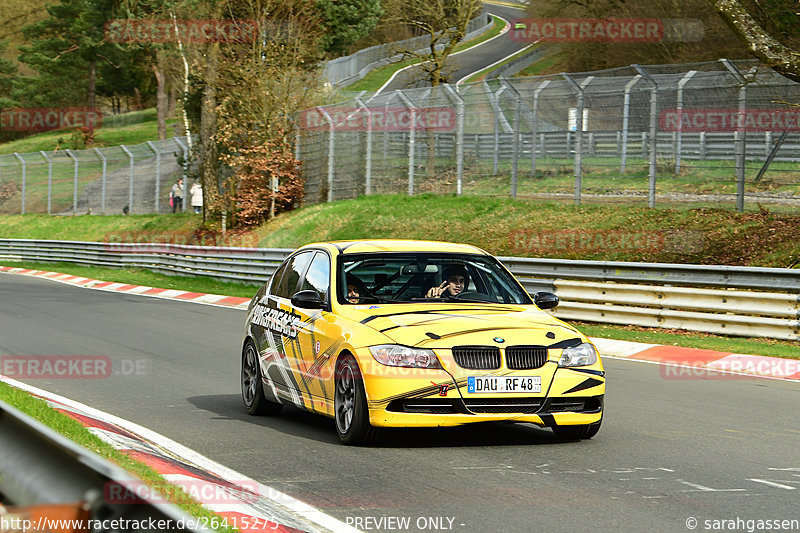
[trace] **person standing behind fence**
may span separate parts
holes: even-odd
[[[175,213],[177,209],[177,211],[182,211],[182,206],[184,190],[184,187],[182,178],[178,178],[177,182],[173,185],[170,193],[171,197],[172,212]]]
[[[203,202],[203,192],[201,184],[199,182],[195,181],[190,189],[191,199],[191,204],[193,208],[195,214],[201,213]]]

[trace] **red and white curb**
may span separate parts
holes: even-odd
[[[596,338],[591,338],[603,357],[655,363],[673,369],[663,371],[664,376],[676,379],[687,378],[713,377],[720,374],[766,378],[800,382],[800,360],[725,352],[720,351],[643,343]]]
[[[248,298],[200,293],[171,289],[166,289],[120,283],[109,282],[88,278],[55,272],[27,269],[15,267],[0,266],[0,273],[17,274],[44,278],[59,282],[87,288],[116,292],[199,303],[210,305],[243,309],[247,309],[250,299]]]
[[[315,532],[358,533],[358,530],[292,497],[245,476],[210,459],[168,438],[139,425],[66,398],[1,375],[0,381],[16,388],[24,390],[47,401],[51,406],[81,423],[91,432],[120,451],[149,466],[170,482],[183,488],[185,492],[221,517],[220,523],[239,529],[243,533],[268,531],[279,533]],[[144,485],[127,488],[135,495],[159,499]],[[114,498],[114,493],[103,496]]]

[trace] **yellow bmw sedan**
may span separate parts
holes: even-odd
[[[532,297],[497,259],[477,247],[454,243],[402,240],[373,240],[307,244],[292,253],[253,298],[248,309],[241,359],[241,382],[244,407],[251,414],[277,414],[285,403],[333,418],[339,438],[346,444],[367,444],[376,441],[382,428],[451,426],[490,421],[524,422],[552,428],[556,435],[568,439],[589,439],[598,432],[602,419],[606,376],[596,348],[585,335],[544,311],[559,304],[553,293],[539,292]]]

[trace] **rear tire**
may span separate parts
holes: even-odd
[[[264,395],[262,376],[259,362],[258,353],[252,340],[247,339],[242,352],[241,379],[242,399],[248,414],[255,415],[277,415],[282,409],[283,405],[267,400]]]
[[[350,354],[342,356],[337,363],[336,368],[334,403],[334,416],[337,433],[342,443],[349,445],[357,445],[370,444],[376,441],[380,435],[380,430],[370,425],[366,396],[364,389],[362,376],[355,359]]]

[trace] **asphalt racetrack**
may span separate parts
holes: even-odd
[[[604,425],[594,440],[581,442],[557,442],[550,431],[527,425],[497,424],[449,429],[393,430],[384,444],[368,449],[340,445],[331,420],[290,408],[275,418],[246,416],[240,401],[239,362],[245,312],[239,310],[92,290],[24,276],[0,275],[0,356],[92,356],[111,360],[111,373],[88,379],[17,379],[148,427],[248,476],[288,494],[364,531],[408,531],[508,532],[641,531],[674,532],[722,530],[764,530],[800,530],[800,383],[729,376],[674,376],[658,365],[607,359],[608,387]]]

